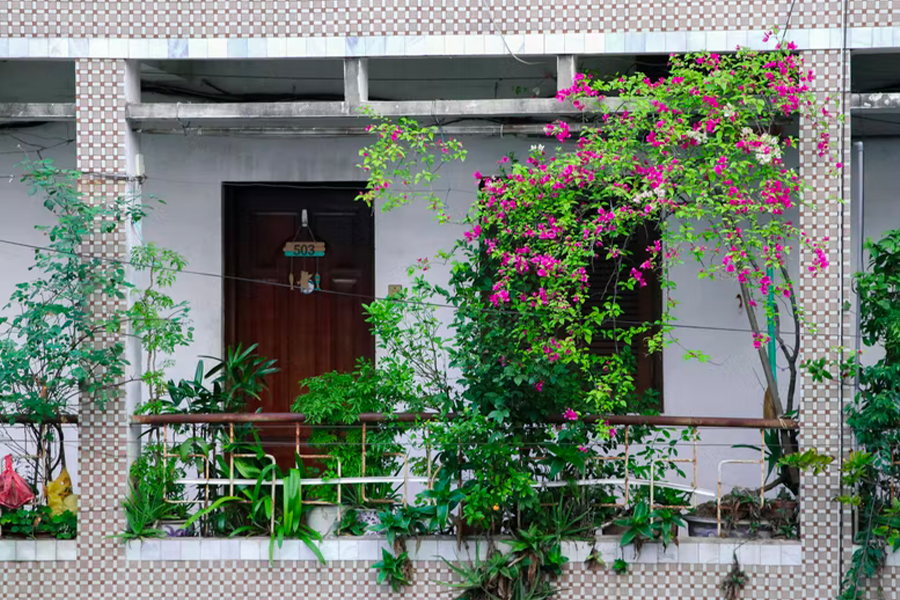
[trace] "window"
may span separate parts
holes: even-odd
[[[616,287],[616,259],[606,259],[604,255],[596,259],[589,271],[589,296],[584,305],[585,311],[590,311],[594,306],[601,307],[615,292],[617,301],[623,311],[619,318],[625,323],[656,321],[660,318],[662,310],[662,297],[660,281],[654,272],[644,274],[648,285],[643,287],[637,286],[632,290]],[[636,383],[638,395],[652,389],[658,391],[660,402],[659,409],[662,410],[662,357],[660,352],[648,353],[646,344],[647,334],[643,334],[632,348],[637,362]],[[622,259],[622,270],[617,274],[619,278],[629,277],[631,269],[650,258],[646,248],[659,239],[659,232],[655,228],[636,231],[625,244],[630,256]],[[614,355],[617,350],[615,341],[596,335],[592,340],[591,348],[594,353],[601,356]]]

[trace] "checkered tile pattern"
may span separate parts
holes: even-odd
[[[326,566],[312,566],[308,563],[278,564],[273,568],[263,563],[249,566],[238,561],[224,561],[209,565],[161,562],[146,566],[124,567],[121,563],[92,561],[89,572],[71,573],[72,578],[108,577],[100,590],[88,593],[86,580],[81,586],[60,584],[66,573],[60,571],[51,563],[34,567],[18,563],[10,570],[0,571],[0,583],[5,589],[23,589],[23,594],[11,596],[15,600],[30,598],[45,594],[49,597],[166,600],[209,598],[291,597],[342,598],[349,600],[388,600],[400,597],[412,600],[432,600],[447,596],[448,588],[436,582],[454,581],[453,573],[441,562],[416,563],[415,584],[400,595],[392,593],[388,586],[377,584],[370,564],[359,561],[347,561]],[[563,576],[557,583],[563,590],[559,600],[608,600],[676,598],[680,600],[720,598],[719,586],[731,565],[656,565],[652,567],[634,564],[627,575],[615,575],[607,568],[593,570],[579,564],[567,567]],[[802,598],[800,567],[745,566],[748,582],[740,597],[748,599],[791,600]],[[71,595],[63,596],[65,587],[71,588]]]
[[[505,34],[622,31],[746,30],[785,24],[791,0],[729,0],[724,4],[711,0],[674,0],[670,2],[647,2],[643,0],[627,0],[619,3],[578,0],[501,2],[497,0],[324,0],[244,2],[235,0],[183,0],[167,2],[131,1],[90,2],[75,0],[48,1],[28,0],[0,0],[0,37],[56,37],[79,38],[102,37],[163,38],[406,35],[461,34]],[[790,25],[796,28],[840,27],[843,1],[827,0],[820,2],[794,2]],[[890,26],[897,11],[897,0],[855,0],[849,3],[848,22],[850,26]]]
[[[809,122],[803,122],[800,133],[800,154],[801,176],[815,186],[807,200],[813,206],[801,208],[800,223],[803,232],[814,240],[828,239],[826,246],[829,265],[826,273],[810,273],[804,263],[812,258],[808,255],[801,257],[800,299],[807,318],[817,332],[804,334],[802,360],[820,357],[836,358],[833,348],[844,344],[850,331],[849,316],[842,311],[842,300],[849,291],[850,256],[849,231],[850,222],[849,205],[837,202],[849,187],[849,168],[842,179],[826,175],[828,159],[819,157],[817,150],[818,138]],[[841,492],[837,468],[819,476],[803,475],[801,498],[801,528],[803,544],[803,561],[806,577],[806,598],[823,598],[833,596],[838,588],[840,572],[839,538],[843,519],[845,533],[850,531],[846,513],[833,499]],[[820,452],[834,456],[839,453],[841,425],[841,390],[839,384],[831,381],[817,384],[805,378],[802,389],[801,422],[801,448],[817,448]],[[816,93],[820,101],[828,101],[832,111],[836,112],[836,102],[846,82],[842,74],[844,68],[849,81],[849,61],[843,62],[841,51],[817,51],[804,54],[805,63],[816,72]],[[835,123],[830,132],[832,147],[840,152],[843,138],[846,147],[843,162],[849,163],[849,125]]]

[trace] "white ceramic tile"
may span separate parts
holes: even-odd
[[[687,51],[687,33],[682,31],[683,32],[665,32],[665,47],[664,51],[667,53],[682,53]]]
[[[351,57],[357,57],[365,55],[365,40],[358,36],[352,36],[344,38],[344,56]]]
[[[386,36],[385,51],[385,55],[390,56],[401,56],[405,55],[405,36],[396,35]]]
[[[163,39],[151,39],[148,46],[149,50],[147,58],[156,59],[162,59],[167,58],[168,50],[167,40]]]
[[[354,561],[359,560],[359,541],[352,539],[343,539],[339,540],[339,554],[340,560],[350,560]]]
[[[647,32],[645,35],[645,50],[650,53],[667,53],[666,40],[666,34],[663,32]]]
[[[287,40],[283,37],[278,37],[276,38],[269,38],[267,41],[267,56],[270,58],[283,58],[287,56]]]
[[[740,47],[742,48],[748,46],[748,31],[728,31],[726,34],[726,43],[728,51],[735,51]]]
[[[264,554],[261,550],[261,540],[255,539],[242,539],[240,542],[240,560],[259,560],[263,556],[267,557],[267,548]]]
[[[892,27],[892,38],[893,42],[892,42],[894,46],[900,46],[900,27]]]
[[[325,39],[325,50],[326,56],[333,57],[342,57],[345,55],[346,45],[345,38],[341,37],[330,37]]]
[[[718,52],[730,50],[727,41],[727,36],[725,31],[708,31],[706,34],[706,46],[700,50],[705,49]]]
[[[131,561],[142,560],[142,544],[140,540],[133,540],[127,542],[125,546],[125,559]]]
[[[75,540],[59,540],[57,543],[57,560],[62,561],[77,560],[77,544]]]
[[[760,545],[758,542],[749,542],[738,546],[736,550],[739,562],[742,564],[753,565],[759,565],[761,560]]]
[[[511,543],[507,542],[499,541],[500,542],[495,542],[495,546],[501,554],[506,554],[511,552],[512,547]]]
[[[799,566],[801,563],[801,547],[799,543],[795,543],[793,544],[785,544],[781,546],[781,562],[782,566]]]
[[[594,32],[585,34],[585,52],[589,54],[598,53],[602,53],[606,51],[606,41],[604,33]]]
[[[544,52],[547,54],[562,54],[566,52],[565,47],[565,39],[564,34],[558,33],[546,33],[544,36]]]
[[[36,57],[40,58],[49,56],[49,40],[46,38],[30,38],[28,41],[28,55],[31,57]]]
[[[276,559],[296,561],[300,559],[300,547],[302,543],[300,540],[284,540],[283,544],[281,548],[276,548]]]
[[[695,564],[699,562],[699,543],[683,542],[679,544],[678,555],[678,562],[684,564]]]
[[[373,561],[380,560],[381,556],[380,557],[381,551],[380,550],[381,546],[377,540],[360,540],[358,543],[358,560],[365,561]]]
[[[188,55],[191,59],[200,58],[209,58],[209,42],[205,39],[188,39]],[[227,45],[226,47],[226,53],[227,51]]]
[[[706,48],[707,42],[707,36],[706,32],[700,31],[689,31],[687,34],[687,51],[692,52],[700,51]]]
[[[128,41],[128,52],[129,58],[138,59],[147,58],[149,55],[149,40],[145,39],[132,39]]]
[[[321,57],[326,56],[326,39],[322,37],[312,37],[307,39],[306,45],[308,56],[315,57]]]
[[[304,57],[307,53],[307,39],[300,37],[292,37],[286,39],[285,48],[286,57]]]
[[[491,55],[496,56],[508,54],[508,52],[502,36],[496,35],[485,35],[484,38],[485,42],[484,51],[485,55]],[[513,49],[514,53],[515,49]]]
[[[885,563],[886,566],[894,567],[900,565],[900,553],[892,552],[889,547],[885,549],[886,554],[887,552]]]
[[[646,33],[642,32],[625,32],[625,51],[629,53],[642,53],[646,52]]]
[[[617,558],[620,557],[628,563],[633,563],[638,562],[647,563],[651,562],[647,560],[646,553],[643,552],[639,554],[633,544],[620,548],[620,552]],[[655,552],[654,555],[654,559],[652,562],[655,562]],[[641,560],[643,554],[643,560]]]
[[[719,544],[710,543],[701,543],[697,544],[698,548],[698,563],[703,564],[719,564],[720,558],[720,553]]]
[[[36,549],[35,560],[42,561],[52,561],[57,559],[57,540],[38,540],[36,543]]]
[[[238,560],[241,556],[241,549],[240,545],[241,541],[236,539],[227,539],[223,540],[220,540],[220,551],[222,560]]]
[[[781,549],[780,545],[774,544],[762,544],[759,548],[759,564],[771,566],[781,564]]]
[[[805,29],[792,29],[787,32],[786,40],[794,42],[800,50],[805,50],[809,49],[809,32]]]
[[[166,560],[177,561],[182,560],[182,540],[174,539],[164,539],[160,541],[160,551],[162,559]]]
[[[865,48],[871,48],[873,41],[873,28],[869,27],[854,27],[849,30],[849,46],[854,49]]]
[[[421,540],[418,544],[416,540],[408,540],[406,546],[411,560],[427,561],[430,560],[437,560],[438,550],[438,542],[435,540]]]
[[[247,56],[250,58],[267,58],[267,40],[263,38],[251,38],[247,40]]]
[[[680,551],[680,547],[674,543],[670,543],[665,549],[662,544],[657,544],[657,562],[662,563],[675,563],[679,562]]]
[[[12,540],[0,540],[0,562],[9,561],[15,560],[16,554],[16,542]]]
[[[89,49],[88,40],[84,38],[74,38],[69,40],[68,56],[71,58],[78,58],[87,57],[89,54]]]
[[[499,36],[492,36],[495,37],[500,37],[503,47],[503,53],[505,54],[511,51],[516,54],[521,54],[525,53],[525,42],[526,36],[523,34],[511,34],[513,35]]]
[[[200,540],[200,558],[205,561],[210,560],[220,560],[222,557],[221,548],[222,541],[218,539],[213,539],[204,539]]]
[[[464,54],[469,55],[483,55],[485,52],[485,43],[483,35],[464,35],[463,37]]]
[[[581,32],[564,33],[564,52],[567,54],[581,54],[585,52],[585,34]]]
[[[448,55],[463,55],[465,52],[465,36],[459,35],[448,35],[444,37],[444,53]]]
[[[188,57],[188,45],[186,39],[167,39],[167,57],[171,59],[183,59]]]
[[[879,27],[873,29],[873,47],[881,48],[893,46],[893,29],[890,27]]]
[[[0,57],[5,57],[9,56],[9,38],[0,38]]]
[[[545,40],[543,34],[525,34],[523,44],[523,53],[530,55],[540,55],[545,53]]]
[[[319,542],[319,548],[326,562],[340,560],[340,544],[338,540],[326,540]]]
[[[737,544],[733,543],[718,543],[719,549],[719,564],[731,564],[733,560],[733,555],[737,548]]]
[[[141,560],[147,560],[156,561],[161,560],[162,555],[161,542],[160,540],[144,540],[140,547],[140,552]]]
[[[606,52],[611,53],[625,53],[625,34],[621,32],[606,33]]]
[[[109,54],[111,58],[124,59],[129,57],[129,49],[128,44],[129,40],[124,38],[113,38],[109,40]]]
[[[306,543],[300,542],[298,549],[298,560],[305,561],[318,561],[318,558],[311,548],[308,547]],[[328,557],[325,553],[323,546],[325,542],[314,542],[325,557],[327,562]]]
[[[29,40],[26,38],[11,38],[9,41],[9,56],[15,58],[27,58],[29,55]]]
[[[829,31],[829,47],[835,49],[842,48],[844,44],[844,32],[839,28],[830,28]],[[848,29],[847,42],[849,45],[850,41],[849,30]]]
[[[448,541],[442,540],[437,542],[437,556],[452,562],[458,559],[457,543],[454,541]]]
[[[181,541],[181,560],[200,560],[202,556],[201,551],[201,540],[197,539],[186,539]]]
[[[830,33],[829,29],[823,28],[817,28],[809,30],[809,48],[820,50],[830,48]]]
[[[619,544],[612,542],[600,542],[595,545],[595,548],[606,565],[611,566],[616,559],[620,556],[621,550]]]
[[[428,54],[444,54],[444,36],[439,36],[433,35],[431,36],[410,36],[406,37],[404,42],[405,50],[405,55],[410,56],[420,56]]]
[[[36,560],[36,548],[37,542],[33,540],[18,540],[15,542],[16,546],[16,561],[32,561]]]
[[[369,36],[364,38],[365,50],[365,56],[385,56],[386,52],[387,38],[384,36]]]

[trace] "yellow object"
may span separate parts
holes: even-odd
[[[55,516],[67,511],[74,513],[77,511],[77,497],[72,491],[71,481],[66,469],[63,468],[58,477],[47,485],[46,492],[48,500],[48,505],[51,511],[51,514]]]

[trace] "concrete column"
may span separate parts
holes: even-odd
[[[352,104],[357,104],[368,102],[368,58],[344,58],[344,88],[345,102]]]
[[[845,169],[844,178],[826,176],[830,159],[818,156],[817,135],[809,122],[803,121],[800,130],[800,176],[815,187],[800,209],[800,226],[805,235],[823,242],[829,261],[827,272],[809,272],[812,256],[803,252],[800,259],[799,298],[809,324],[803,331],[801,360],[823,357],[836,358],[834,347],[851,344],[853,317],[842,310],[842,302],[851,297],[850,203],[841,204],[837,199],[845,195],[849,202],[849,166]],[[831,598],[837,596],[850,543],[848,512],[833,500],[840,492],[839,464],[841,449],[842,408],[844,399],[851,400],[837,380],[816,384],[808,378],[802,378],[800,401],[800,449],[816,448],[819,453],[834,456],[836,461],[827,472],[818,476],[803,474],[801,480],[801,503],[802,571],[805,577],[805,598]],[[845,66],[841,51],[815,51],[803,53],[805,67],[814,69],[816,94],[819,101],[828,101],[828,108],[834,115],[850,106],[842,97],[840,109],[836,106],[838,90],[849,88],[849,54]],[[835,122],[829,133],[833,150],[841,151],[842,135],[845,141],[843,163],[849,165],[850,151],[849,113],[845,124]],[[847,71],[845,80],[842,76],[843,68]]]
[[[577,57],[573,55],[559,55],[557,58],[557,90],[560,91],[571,87],[574,83],[574,77],[577,67]]]

